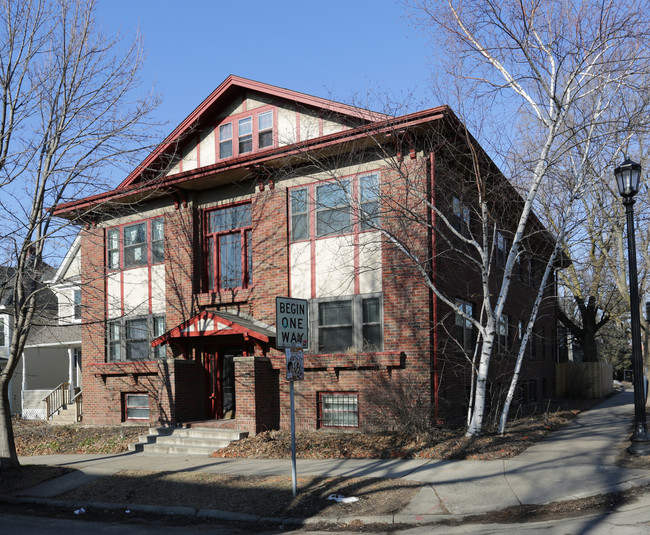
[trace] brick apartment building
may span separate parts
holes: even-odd
[[[275,348],[275,298],[279,295],[310,300],[310,342],[305,355],[305,379],[296,384],[296,423],[301,428],[358,427],[371,423],[377,415],[368,395],[382,385],[407,384],[430,409],[432,421],[453,421],[466,411],[475,333],[425,285],[424,273],[476,317],[479,313],[480,280],[439,218],[443,213],[460,234],[476,232],[468,184],[473,183],[461,124],[445,106],[395,118],[231,75],[113,191],[60,206],[55,214],[82,224],[81,242],[84,423],[107,424],[136,421],[162,426],[215,418],[225,425],[256,432],[289,426],[289,404],[284,355]],[[521,325],[535,297],[533,281],[540,271],[531,242],[530,255],[521,260],[499,332],[499,350],[494,359],[493,392],[511,368]],[[522,401],[535,401],[552,393],[555,353],[554,283],[535,329],[537,335],[523,369]],[[508,203],[521,201],[516,192],[482,154],[493,178],[495,222],[501,226],[495,246],[495,270],[507,239]],[[379,229],[392,233],[409,253],[389,241]]]

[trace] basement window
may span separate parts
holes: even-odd
[[[149,396],[146,394],[127,393],[125,396],[125,418],[127,421],[132,420],[149,420],[150,413]]]
[[[359,427],[359,416],[358,393],[329,393],[321,392],[319,395],[319,419],[320,427]]]

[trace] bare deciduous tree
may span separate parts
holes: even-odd
[[[0,4],[0,181],[2,187],[2,208],[6,218],[2,225],[3,248],[13,269],[13,278],[8,290],[12,292],[13,326],[9,347],[9,360],[0,374],[0,468],[18,465],[12,429],[8,393],[9,382],[21,356],[33,320],[39,313],[37,297],[47,256],[56,254],[56,245],[50,245],[52,239],[64,239],[65,225],[52,218],[52,208],[81,194],[88,195],[106,188],[107,180],[101,175],[107,165],[133,160],[151,134],[144,128],[146,117],[156,104],[154,96],[138,98],[133,94],[139,83],[138,73],[143,60],[139,40],[123,50],[120,38],[106,38],[97,31],[93,22],[94,2],[82,0],[3,0]]]
[[[449,0],[445,2],[411,2],[419,23],[431,28],[445,50],[443,68],[448,80],[465,89],[460,94],[494,110],[495,129],[509,134],[508,151],[498,154],[499,161],[510,166],[512,178],[523,186],[525,203],[518,212],[516,228],[507,256],[505,271],[494,299],[487,299],[484,320],[479,327],[483,334],[481,352],[477,369],[475,394],[468,431],[469,435],[479,435],[483,423],[487,381],[495,335],[495,318],[499,318],[508,297],[513,270],[521,251],[525,230],[541,189],[552,184],[553,170],[568,169],[567,161],[579,144],[596,143],[606,133],[627,131],[630,127],[628,115],[621,113],[616,117],[602,112],[613,106],[625,112],[626,98],[630,91],[643,89],[648,71],[648,24],[644,1],[627,3],[561,0]],[[562,193],[564,211],[575,202],[574,187]],[[470,126],[472,117],[463,117]],[[499,123],[501,116],[509,123]]]

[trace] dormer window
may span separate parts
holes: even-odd
[[[220,159],[241,156],[262,149],[273,147],[275,143],[274,138],[274,109],[267,109],[253,113],[249,112],[229,117],[218,126],[218,154]]]

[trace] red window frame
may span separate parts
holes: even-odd
[[[219,161],[237,157],[276,147],[278,142],[277,137],[277,108],[266,105],[226,117],[217,124],[215,131],[216,150],[217,160]],[[272,133],[272,140],[271,144],[263,147],[259,147],[260,133],[269,132],[268,128],[261,130],[259,128],[259,116],[270,111],[272,112],[272,124],[270,129]],[[239,122],[251,117],[251,130],[250,134],[245,134],[252,136],[251,142],[252,146],[250,151],[240,152],[240,141]],[[231,155],[222,158],[220,154],[220,127],[231,122],[231,137],[229,140],[231,144]]]
[[[249,288],[252,280],[252,256],[251,245],[252,223],[244,226],[212,232],[207,232],[210,228],[209,216],[218,211],[232,209],[238,207],[248,206],[252,213],[252,203],[246,201],[208,209],[203,212],[203,231],[204,271],[203,283],[205,291],[214,293]],[[221,247],[218,246],[222,237],[237,235],[240,237],[241,259],[240,258],[241,280],[238,286],[221,287],[222,271]]]
[[[140,268],[153,265],[162,264],[165,262],[164,246],[165,241],[164,236],[165,219],[162,215],[150,218],[126,223],[106,228],[104,240],[105,248],[105,260],[108,270],[112,272],[129,269]],[[146,248],[146,261],[140,264],[125,266],[125,245],[124,232],[125,228],[141,224],[145,224],[145,231],[146,235],[143,243]],[[163,235],[162,240],[153,240],[153,222],[158,220],[162,221],[163,227]],[[163,245],[162,261],[154,261],[153,256],[153,245],[155,241],[162,241]],[[115,231],[118,233],[118,245],[117,249],[109,248],[110,243],[109,238],[110,233]],[[111,251],[117,251],[119,256],[117,267],[112,267],[110,257]]]
[[[289,199],[294,191],[302,190],[306,191],[306,211],[294,213],[290,200],[289,230],[290,243],[314,240],[346,235],[353,235],[376,230],[364,220],[362,211],[367,205],[380,202],[380,195],[375,199],[369,200],[362,198],[361,189],[361,181],[372,175],[376,175],[378,183],[381,184],[381,172],[378,168],[370,171],[343,176],[337,179],[313,182],[305,185],[293,186],[289,188]],[[319,234],[317,219],[319,213],[335,210],[345,210],[346,206],[327,207],[319,205],[317,194],[319,186],[336,183],[337,180],[341,183],[346,183],[353,201],[349,204],[350,216],[349,230],[342,232],[335,231]],[[292,232],[294,216],[307,218],[307,236],[295,239]]]

